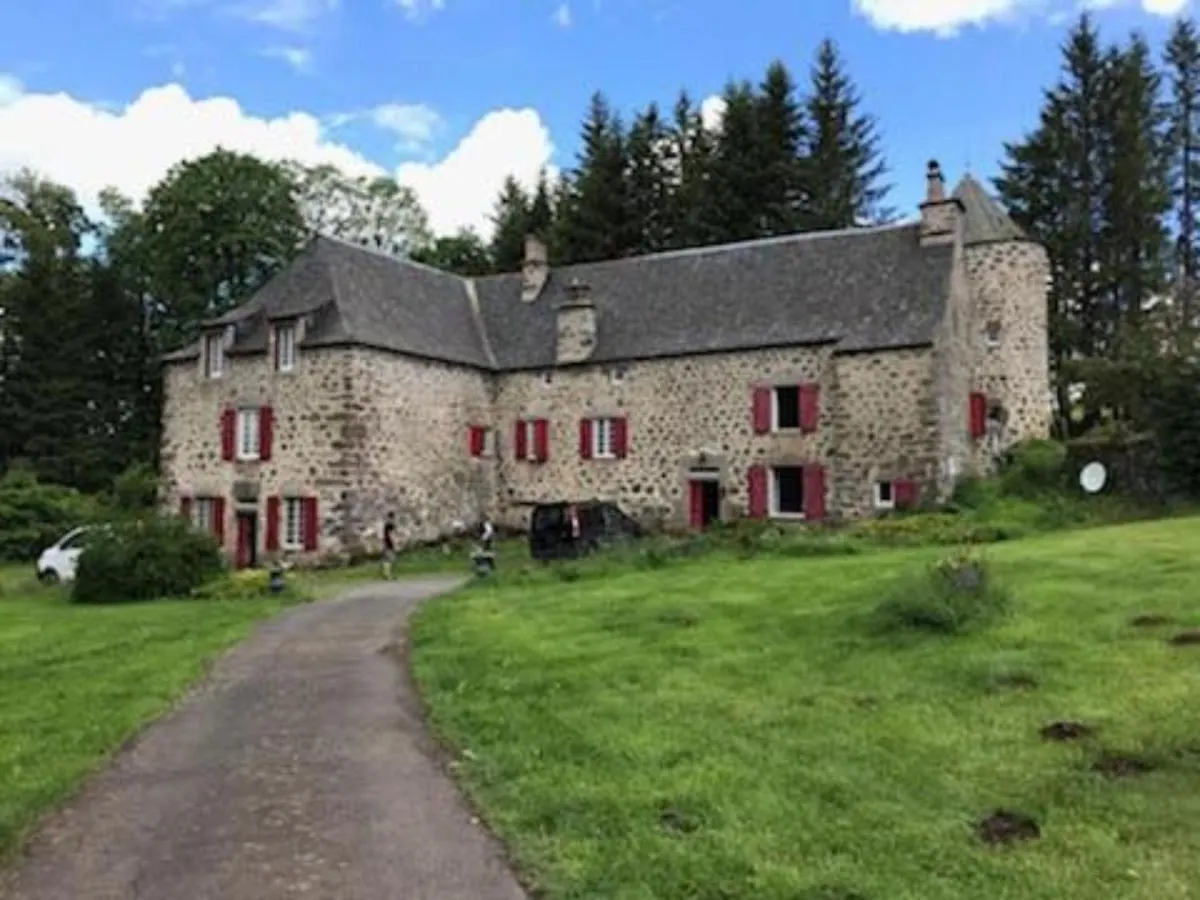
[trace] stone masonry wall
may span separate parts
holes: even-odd
[[[1047,301],[1049,264],[1045,249],[1035,243],[1011,241],[987,244],[966,248],[965,263],[971,287],[975,311],[972,341],[976,361],[973,375],[974,389],[983,391],[991,401],[1002,403],[1006,416],[1006,425],[1000,442],[1005,446],[1021,440],[1046,437],[1050,431],[1051,399],[1049,376],[1048,321]],[[986,339],[989,323],[999,324],[998,346],[989,346]]]
[[[831,516],[866,513],[872,505],[874,478],[924,473],[934,452],[928,407],[931,402],[931,356],[928,349],[837,357],[827,348],[794,348],[647,361],[618,367],[586,366],[541,373],[508,374],[499,381],[496,409],[501,452],[498,487],[504,523],[517,527],[526,525],[529,505],[538,501],[609,499],[644,521],[681,525],[687,521],[686,471],[698,463],[719,469],[723,488],[722,517],[731,518],[746,514],[748,469],[753,463],[777,464],[822,462],[827,467],[828,507]],[[756,383],[794,384],[813,381],[821,385],[821,414],[817,433],[753,434],[751,393]],[[625,416],[629,424],[629,457],[619,460],[584,460],[579,453],[579,422],[582,417]],[[523,417],[549,420],[549,459],[544,465],[512,460],[514,424]]]
[[[487,377],[475,371],[363,349],[302,349],[293,373],[275,372],[264,355],[229,357],[220,379],[203,379],[197,362],[175,363],[166,369],[163,453],[166,504],[178,510],[181,495],[226,497],[226,549],[232,552],[235,543],[234,510],[251,508],[259,514],[259,553],[265,549],[265,498],[272,495],[316,496],[321,520],[320,555],[376,546],[385,511],[395,510],[402,542],[430,540],[450,531],[454,522],[477,523],[494,494],[493,468],[489,459],[472,459],[467,452],[467,424],[487,425],[490,396]],[[224,407],[272,405],[276,419],[272,458],[268,463],[222,461],[219,419]],[[257,485],[258,500],[245,503],[234,502],[234,484],[240,482]]]
[[[938,432],[937,465],[935,474],[936,492],[928,498],[941,502],[949,499],[959,476],[980,472],[976,449],[969,432],[969,403],[975,357],[972,336],[975,332],[975,311],[971,289],[964,265],[964,251],[960,241],[956,246],[949,293],[935,343],[935,371],[937,428]]]

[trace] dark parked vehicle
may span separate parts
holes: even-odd
[[[562,502],[536,505],[532,512],[529,536],[530,555],[533,559],[543,561],[583,556],[602,547],[639,538],[644,533],[638,523],[621,511],[617,505],[611,502],[590,501],[576,503]],[[572,507],[576,509],[579,522],[579,536],[574,539],[570,513]]]

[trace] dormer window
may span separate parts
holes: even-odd
[[[218,378],[222,375],[224,366],[224,335],[219,333],[205,335],[203,342],[203,355],[204,373],[206,378]]]
[[[295,368],[297,347],[297,334],[295,322],[277,323],[274,328],[275,338],[275,369],[280,372],[290,372]]]

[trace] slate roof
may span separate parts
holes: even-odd
[[[964,244],[968,246],[990,242],[1012,240],[1028,240],[1028,236],[1009,216],[1000,203],[989,194],[981,183],[971,175],[965,175],[955,188],[953,196],[962,201],[964,208]]]
[[[521,276],[515,273],[469,280],[327,237],[316,237],[292,264],[240,308],[209,324],[233,324],[236,336],[230,354],[265,352],[270,319],[309,316],[303,347],[349,344],[368,346],[495,371],[549,368],[555,364],[557,307],[567,300],[567,287],[575,278],[588,285],[597,311],[597,340],[590,364],[770,347],[833,344],[837,353],[931,344],[949,295],[953,253],[952,246],[920,247],[918,222],[897,225],[781,237],[742,243],[677,251],[612,261],[553,268],[541,296],[529,304],[521,300]],[[968,242],[1025,238],[1018,227],[970,176],[954,192],[963,201]],[[196,359],[200,342],[168,356],[167,360]]]

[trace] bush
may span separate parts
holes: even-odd
[[[905,577],[897,581],[875,610],[876,623],[881,631],[888,632],[915,630],[947,634],[956,634],[987,623],[1006,612],[1009,606],[1009,595],[997,582],[986,559],[981,555],[968,550],[961,550],[942,559],[918,575]]]
[[[142,513],[152,511],[157,503],[159,479],[153,468],[143,463],[135,463],[116,477],[113,482],[111,494],[111,503],[115,510],[125,513]]]
[[[77,526],[95,521],[97,508],[93,500],[71,488],[39,482],[33,473],[22,469],[13,469],[0,479],[0,560],[27,561],[36,557],[40,552]]]
[[[1002,492],[1011,496],[1035,499],[1053,493],[1063,492],[1067,485],[1067,449],[1064,444],[1050,440],[1032,440],[1015,445],[1007,454],[999,474],[999,481]]]
[[[195,529],[183,518],[151,516],[113,525],[97,531],[86,546],[80,558],[72,592],[72,600],[82,603],[108,603],[138,601],[189,595],[222,573],[223,562],[217,542],[212,536]]]

